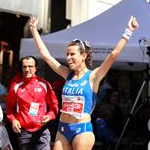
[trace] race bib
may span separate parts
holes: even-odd
[[[37,116],[37,115],[39,108],[39,103],[37,103],[31,102],[29,112],[29,114],[33,116]]]
[[[83,114],[85,99],[83,96],[64,96],[63,94],[62,99],[63,99],[62,103],[62,107],[61,112],[70,114],[71,115],[72,115],[78,119],[81,119]]]

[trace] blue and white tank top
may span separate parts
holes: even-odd
[[[62,108],[60,111],[64,113],[68,113],[68,114],[72,115],[78,119],[81,119],[84,113],[91,114],[95,106],[96,102],[96,94],[92,91],[89,80],[89,77],[91,73],[91,69],[90,71],[87,71],[84,76],[80,79],[76,80],[72,79],[74,74],[73,73],[69,75],[66,81],[62,91]]]

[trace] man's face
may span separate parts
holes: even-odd
[[[35,64],[35,60],[32,58],[28,58],[30,59],[23,59],[22,63],[22,67],[23,73],[25,77],[30,78],[34,76],[35,76],[35,74],[37,70]]]

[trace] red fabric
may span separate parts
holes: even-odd
[[[62,100],[61,95],[62,97],[62,92],[63,86],[65,82],[65,80],[61,79],[57,79],[59,80],[55,80],[55,81],[51,83],[52,87],[52,88],[56,94],[57,98],[59,101],[59,106],[58,104],[60,110],[62,107],[62,101],[61,103]]]
[[[65,80],[59,79],[53,82],[51,82],[52,87],[55,92],[58,99],[62,98],[61,97],[62,91],[63,86],[65,82]]]
[[[12,84],[10,88],[7,96],[6,107],[7,116],[11,123],[14,119],[16,119],[21,122],[20,123],[22,127],[28,131],[33,132],[38,130],[41,128],[41,124],[38,123],[43,120],[42,119],[44,115],[50,115],[51,119],[55,119],[58,112],[58,101],[55,94],[52,89],[50,84],[45,80],[37,76],[30,78],[24,78],[17,80],[19,81],[15,80]],[[31,106],[31,102],[37,103],[39,104],[39,108],[37,114],[38,115],[33,115],[29,114],[30,106]]]

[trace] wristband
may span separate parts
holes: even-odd
[[[127,28],[126,27],[124,34],[121,36],[124,38],[128,40],[129,40],[133,33],[132,31],[131,31]]]

